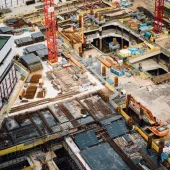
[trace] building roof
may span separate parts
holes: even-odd
[[[40,58],[35,55],[36,54],[31,53],[20,57],[26,64],[31,65],[35,63],[40,62]]]
[[[38,45],[33,45],[25,48],[24,50],[28,53],[30,53],[43,49],[47,48],[46,45],[42,44],[36,44]]]
[[[11,32],[12,30],[12,28],[8,27],[0,27],[0,31],[3,33]]]
[[[95,134],[94,130],[90,130],[90,131],[85,132],[75,135],[75,140],[80,149],[81,149],[92,146],[99,143],[99,142]]]
[[[24,37],[20,39],[23,43],[25,43],[33,41],[33,39],[32,38],[28,36],[29,37]]]
[[[106,126],[105,127],[108,133],[111,138],[115,138],[124,134],[128,132],[129,132],[129,131],[126,126],[124,121],[122,120],[118,120],[113,122],[112,123]]]
[[[35,32],[37,33],[32,33],[31,36],[33,38],[38,38],[43,37],[45,36],[41,33],[43,32]]]
[[[120,115],[116,115],[116,116],[105,119],[100,121],[101,124],[104,125],[110,124],[110,123],[119,119],[122,119],[122,116]]]
[[[13,37],[11,36],[1,35],[0,38],[0,77],[2,78],[4,74],[4,72],[8,70],[9,68],[10,70],[10,64],[14,56],[14,51],[12,49],[13,41]]]
[[[101,144],[88,149],[82,151],[81,154],[91,168],[93,170],[124,170],[122,169],[130,170],[121,158],[111,147],[108,143],[103,143]]]
[[[48,50],[49,49],[46,48],[36,51],[36,54],[41,58],[43,58],[47,56],[48,54]]]
[[[78,120],[77,118],[78,123],[82,125],[87,124],[95,121],[94,120],[92,117],[93,116],[87,115],[89,116],[79,118]]]
[[[0,50],[1,50],[10,38],[10,36],[0,36]]]

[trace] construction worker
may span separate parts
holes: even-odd
[[[15,56],[15,59],[18,60],[19,59],[19,55],[18,52]]]
[[[143,68],[142,67],[142,63],[139,63],[139,69],[141,72]]]

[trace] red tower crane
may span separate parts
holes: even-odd
[[[54,0],[43,0],[44,12],[45,21],[46,31],[46,35],[48,51],[48,60],[51,64],[54,63],[58,62],[58,49],[56,37],[56,18],[54,10]]]
[[[162,31],[163,22],[164,8],[164,0],[155,0],[155,6],[154,21],[154,32],[157,33],[161,33]]]

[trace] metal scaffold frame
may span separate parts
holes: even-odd
[[[56,18],[54,8],[54,0],[43,0],[44,12],[45,21],[46,31],[46,35],[48,51],[48,60],[50,63],[54,63],[58,62],[58,49],[56,37]]]

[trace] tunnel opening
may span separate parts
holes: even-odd
[[[61,148],[53,152],[57,155],[56,156],[54,159],[54,161],[60,170],[80,170],[79,168],[71,157],[65,149],[66,148]]]
[[[105,53],[109,53],[113,51],[115,51],[121,49],[125,47],[128,47],[129,46],[129,42],[126,40],[119,37],[114,37],[110,36],[110,37],[103,38],[101,42],[100,39],[98,38],[99,39],[94,39],[92,43],[94,46],[100,50]],[[113,38],[114,39],[116,40],[116,44],[113,45],[116,47],[111,49],[109,46],[109,43],[113,42]],[[103,44],[101,46],[100,42],[101,43]]]
[[[162,75],[167,73],[167,71],[163,70],[165,69],[160,68],[152,70],[146,71],[153,76],[157,76]]]

